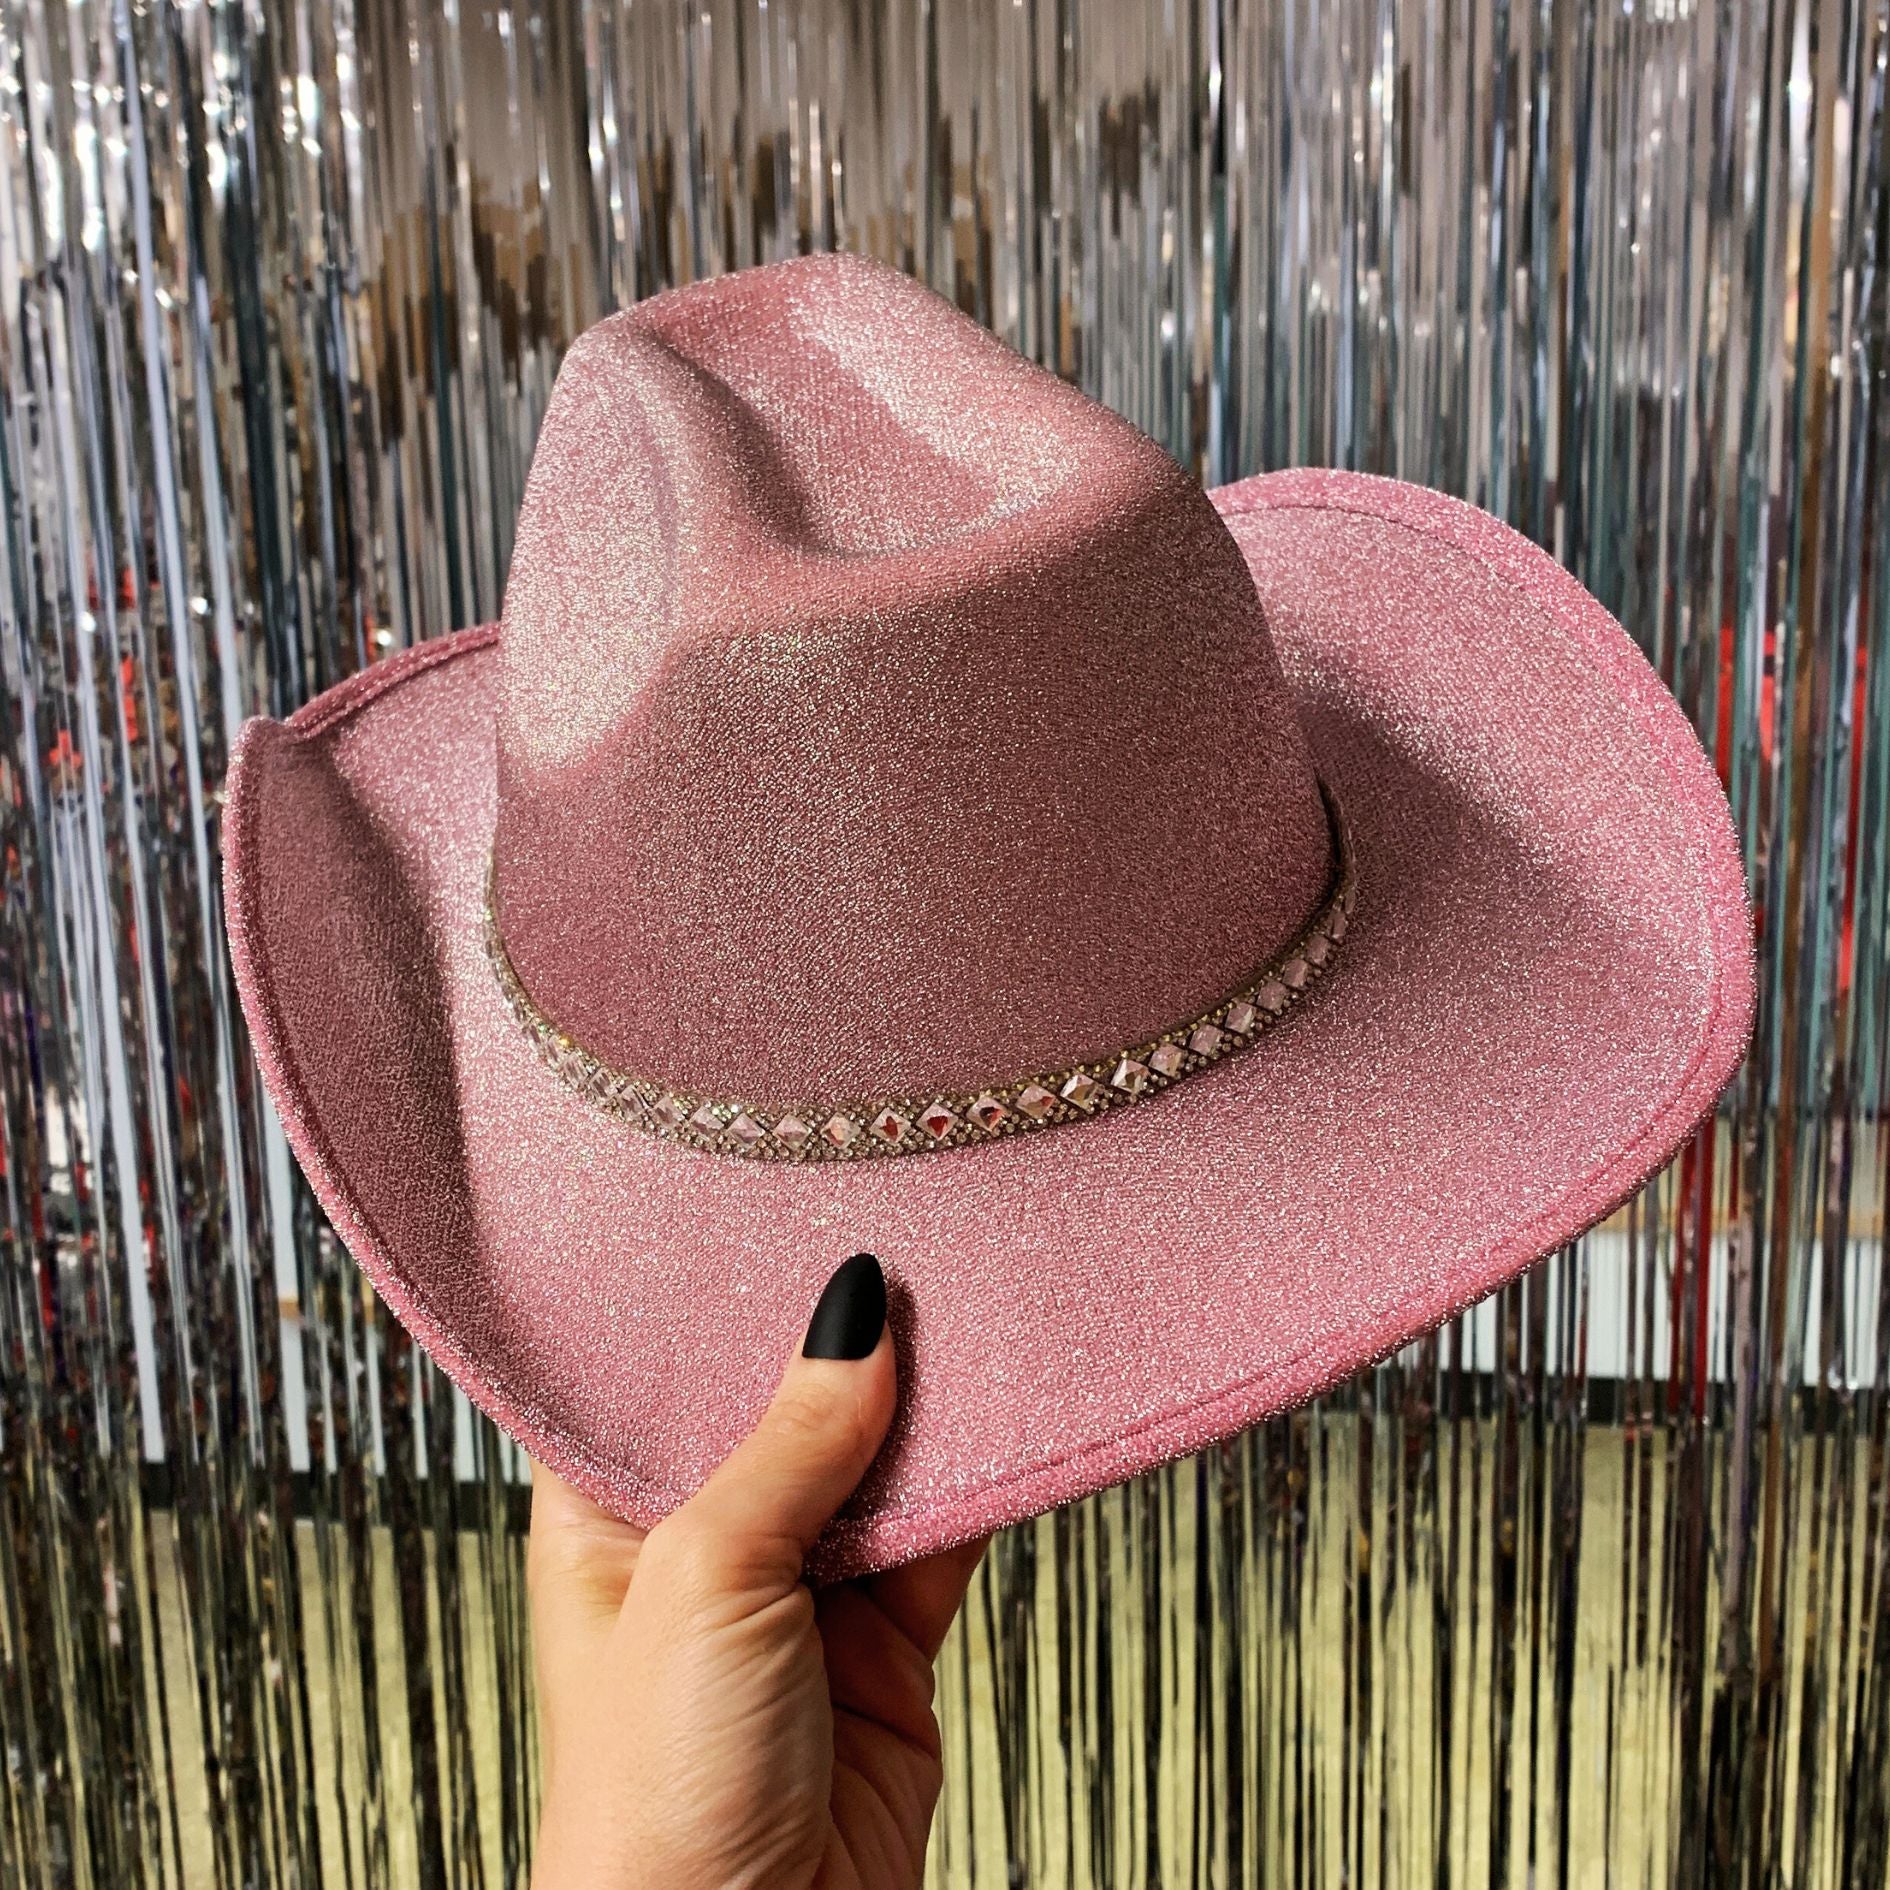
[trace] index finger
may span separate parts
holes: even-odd
[[[576,1608],[585,1616],[615,1615],[621,1608],[647,1531],[612,1515],[534,1458],[531,1462],[532,1502],[527,1562],[529,1582],[537,1608]]]
[[[930,1660],[934,1659],[963,1603],[965,1595],[990,1539],[981,1537],[868,1579],[866,1586],[871,1599],[892,1624]]]

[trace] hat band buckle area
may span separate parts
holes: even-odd
[[[1329,787],[1320,783],[1333,840],[1334,866],[1326,897],[1309,923],[1229,997],[1155,1037],[1089,1061],[971,1091],[838,1103],[760,1103],[705,1095],[612,1067],[564,1033],[528,993],[505,947],[497,915],[493,863],[489,859],[482,919],[486,952],[505,1000],[546,1066],[570,1089],[598,1109],[647,1133],[699,1152],[795,1162],[858,1160],[983,1145],[1012,1135],[1092,1119],[1112,1109],[1147,1101],[1252,1046],[1292,1010],[1335,963],[1350,924],[1356,892],[1352,832]]]

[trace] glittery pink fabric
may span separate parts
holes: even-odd
[[[1147,1106],[986,1148],[825,1167],[745,1162],[675,1148],[609,1120],[567,1092],[511,1022],[480,945],[479,901],[501,784],[497,748],[531,691],[489,629],[437,641],[328,693],[286,724],[252,723],[237,748],[225,822],[227,912],[238,983],[270,1093],[325,1209],[388,1303],[449,1373],[529,1449],[619,1513],[652,1522],[688,1494],[754,1420],[833,1265],[864,1247],[888,1267],[904,1394],[893,1440],[816,1555],[825,1576],[886,1566],[1088,1493],[1304,1399],[1465,1307],[1603,1215],[1665,1161],[1712,1104],[1747,1042],[1753,999],[1749,912],[1726,803],[1689,725],[1620,627],[1543,553],[1483,514],[1433,493],[1353,475],[1300,472],[1249,481],[1214,496],[1252,579],[1311,754],[1355,825],[1360,903],[1334,973],[1264,1043]],[[795,633],[777,671],[752,648],[734,668],[753,708],[782,691],[754,745],[692,684],[701,750],[675,732],[668,795],[717,798],[729,829],[769,821],[764,757],[799,688],[821,688]],[[1015,739],[1037,654],[998,648],[1003,700],[987,721],[972,704],[993,644],[974,639],[931,668],[883,649],[874,712],[937,695],[936,726]],[[834,880],[846,897],[896,901],[873,877],[936,878],[976,905],[961,847],[1007,884],[973,814],[912,828],[935,853],[889,856],[843,796]],[[1052,930],[1035,942],[1072,985],[1104,975],[1142,939],[1097,907],[1106,946]],[[883,1020],[930,963],[922,941],[889,940],[873,1002]],[[1271,688],[1272,657],[1240,658],[1208,635],[1216,687]],[[819,534],[864,540],[868,499],[832,488]],[[830,921],[794,907],[748,915],[837,953]],[[1114,714],[1153,673],[1113,657],[1095,686]],[[804,904],[824,885],[812,825],[784,882]],[[1053,835],[1084,820],[1144,819],[1101,798],[1050,810]],[[772,841],[730,842],[720,868],[772,856]],[[960,977],[1024,992],[967,952]],[[1049,668],[1082,661],[1074,632],[1048,643]],[[1247,815],[1211,793],[1245,849],[1257,835]],[[713,1067],[700,1019],[672,1042]],[[699,1000],[707,948],[678,977]],[[943,1064],[954,1040],[935,1033],[921,1047]],[[978,797],[1000,791],[974,754]],[[1248,603],[1239,635],[1264,636]]]
[[[691,285],[599,323],[568,354],[539,437],[513,557],[499,663],[497,901],[511,962],[542,1011],[605,1062],[695,1091],[775,1103],[959,1091],[1100,1055],[1204,1009],[1262,963],[1311,915],[1330,875],[1329,838],[1311,764],[1239,554],[1203,491],[1144,435],[1011,350],[911,278],[852,256],[822,256]]]

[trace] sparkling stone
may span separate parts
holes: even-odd
[[[689,1126],[697,1135],[710,1139],[718,1137],[723,1126],[718,1112],[712,1104],[704,1103],[689,1117]]]
[[[987,1133],[994,1133],[1012,1112],[995,1097],[988,1092],[980,1095],[973,1103],[968,1113],[975,1124]]]
[[[1296,956],[1285,965],[1282,975],[1288,986],[1295,990],[1303,989],[1310,978],[1310,969],[1304,957]]]
[[[1110,1079],[1113,1086],[1131,1095],[1139,1094],[1146,1086],[1150,1072],[1147,1066],[1132,1058],[1125,1057],[1119,1061]]]
[[[1290,999],[1290,994],[1285,984],[1276,978],[1263,985],[1257,995],[1260,1003],[1269,1013],[1277,1014],[1285,1008]]]
[[[896,1145],[904,1136],[910,1125],[909,1120],[889,1107],[880,1112],[869,1125],[871,1133],[877,1138],[890,1145]]]
[[[1064,1099],[1086,1110],[1100,1093],[1101,1087],[1097,1081],[1085,1072],[1079,1070],[1071,1075],[1062,1086],[1060,1093]]]
[[[1327,928],[1328,934],[1335,944],[1343,940],[1349,928],[1349,921],[1343,908],[1332,916]]]
[[[1025,1087],[1017,1096],[1017,1106],[1031,1120],[1041,1122],[1054,1111],[1056,1100],[1054,1094],[1040,1085],[1033,1083]]]
[[[959,1118],[941,1102],[934,1102],[919,1117],[919,1126],[936,1141],[943,1142],[959,1125]]]
[[[822,1134],[836,1149],[844,1149],[858,1139],[862,1132],[859,1124],[848,1116],[836,1113],[823,1125]]]
[[[1150,1067],[1164,1076],[1171,1078],[1180,1072],[1186,1061],[1185,1053],[1181,1046],[1171,1042],[1163,1042],[1152,1051],[1148,1059]]]
[[[651,1114],[663,1128],[674,1129],[682,1123],[686,1113],[680,1102],[674,1097],[666,1093],[658,1098],[652,1106]]]
[[[727,1132],[729,1138],[744,1148],[752,1148],[764,1138],[766,1132],[760,1123],[751,1115],[745,1111],[738,1114],[728,1125]]]
[[[1202,1057],[1212,1057],[1217,1053],[1224,1041],[1224,1033],[1213,1024],[1203,1024],[1196,1027],[1189,1039],[1189,1047]]]
[[[1314,966],[1323,966],[1327,960],[1332,948],[1330,940],[1323,935],[1316,935],[1309,940],[1305,949],[1305,956]]]
[[[1252,1030],[1256,1021],[1256,1013],[1253,1005],[1242,999],[1230,1004],[1225,1014],[1225,1023],[1229,1029],[1239,1034],[1246,1034]],[[1262,1002],[1266,1001],[1262,992]]]
[[[797,1115],[790,1113],[777,1120],[774,1130],[775,1136],[783,1145],[791,1149],[798,1149],[810,1139],[814,1132],[812,1125]]]

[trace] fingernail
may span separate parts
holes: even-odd
[[[812,1315],[801,1353],[806,1358],[856,1360],[867,1356],[875,1349],[886,1320],[886,1289],[880,1264],[871,1253],[859,1253],[846,1260],[831,1276]]]

